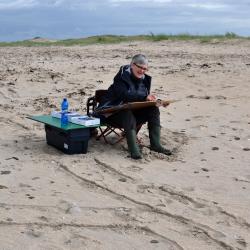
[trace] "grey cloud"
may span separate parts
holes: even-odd
[[[67,0],[9,0],[0,0],[0,10],[4,10],[34,8],[56,8],[54,7],[73,9],[95,9],[108,4],[107,0],[101,1],[93,0],[95,1],[87,0],[83,1],[79,0],[71,0],[73,1]]]
[[[249,7],[249,0],[241,0],[236,2],[232,0],[206,0],[202,1],[198,0],[140,0],[102,0],[104,1],[96,0],[41,0],[0,0],[0,10],[8,9],[35,8],[43,7],[50,8],[56,8],[54,7],[73,9],[85,9],[94,10],[99,9],[105,7],[122,7],[130,5],[136,7],[140,6],[149,7],[165,6],[168,7],[178,6],[181,8],[189,7],[196,8],[201,8],[213,10],[217,9],[230,8],[237,6],[243,7],[245,6]]]
[[[155,0],[132,1],[106,0],[101,1],[93,0],[32,0],[0,1],[0,41],[13,40],[21,40],[39,36],[58,39],[105,34],[119,34],[124,35],[158,33],[173,34],[180,33],[203,34],[219,34],[227,32],[234,32],[241,35],[249,35],[249,28],[250,24],[249,17],[250,7],[248,1],[241,0],[236,2],[230,0],[204,1],[189,0],[177,0],[173,1]]]
[[[3,0],[1,1],[0,2],[0,11],[3,10],[19,9],[22,8],[29,8],[33,7],[37,5],[37,1],[33,0],[15,0],[13,1]]]

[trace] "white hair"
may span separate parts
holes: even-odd
[[[148,65],[148,60],[145,55],[142,54],[138,54],[134,56],[133,57],[131,61],[131,64],[135,63],[136,64],[144,65]]]

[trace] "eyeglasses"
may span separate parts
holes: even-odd
[[[147,71],[148,71],[148,68],[144,67],[141,66],[135,63],[133,63],[135,66],[142,70]]]

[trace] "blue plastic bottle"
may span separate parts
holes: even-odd
[[[69,104],[68,106],[68,102],[66,98],[64,98],[61,104],[61,114],[62,112],[61,119],[61,124],[62,126],[66,126],[68,123],[68,115],[67,117],[68,108]]]

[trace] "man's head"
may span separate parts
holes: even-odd
[[[135,77],[140,78],[142,78],[147,70],[148,70],[148,60],[145,56],[141,54],[136,54],[132,59],[131,64],[131,68],[133,73]]]

